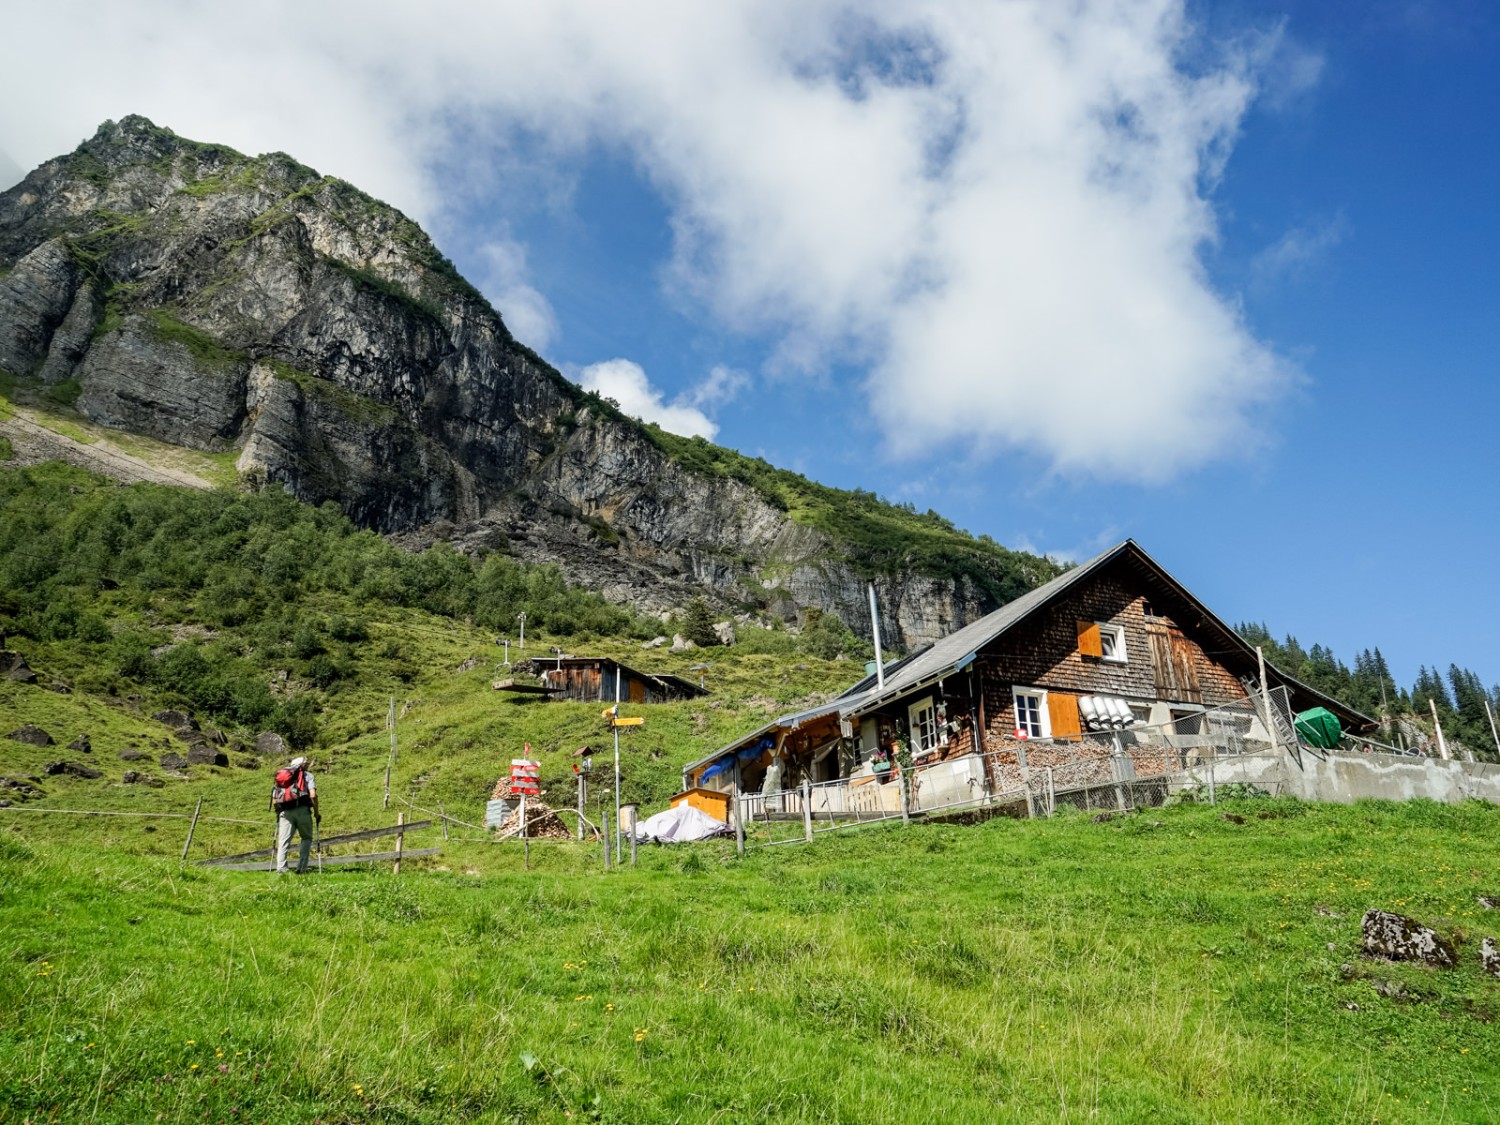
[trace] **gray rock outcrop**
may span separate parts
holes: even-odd
[[[1362,930],[1366,954],[1396,961],[1412,961],[1442,967],[1451,967],[1458,962],[1453,945],[1435,931],[1410,918],[1393,912],[1371,909],[1362,918]]]
[[[53,745],[54,741],[50,734],[42,728],[32,723],[28,723],[5,736],[13,741],[40,747]]]
[[[47,764],[43,770],[44,774],[51,776],[66,775],[89,779],[95,779],[103,776],[101,771],[80,763],[59,760]]]
[[[1500,949],[1493,937],[1485,937],[1482,942],[1480,952],[1481,966],[1486,973],[1500,979]]]

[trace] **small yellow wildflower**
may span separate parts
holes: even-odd
[[[605,1011],[615,1011],[615,1005],[611,1003],[607,1003],[605,1007]]]

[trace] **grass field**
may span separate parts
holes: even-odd
[[[203,870],[140,852],[140,828],[53,833],[50,817],[9,818],[0,845],[0,1121],[520,1122],[943,1121],[1492,1121],[1500,1119],[1500,983],[1478,970],[1478,938],[1500,927],[1475,899],[1496,890],[1500,810],[1478,804],[1330,807],[1248,800],[1231,806],[1171,808],[1096,823],[1084,817],[874,829],[734,858],[732,844],[643,849],[639,867],[603,874],[594,848],[534,844],[528,873],[515,846],[451,839],[440,858],[389,871],[343,869],[301,879]],[[1446,972],[1361,958],[1359,916],[1376,905],[1432,921],[1461,942],[1462,966]],[[165,820],[157,835],[181,839],[183,824]]]

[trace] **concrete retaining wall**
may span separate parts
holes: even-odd
[[[1349,803],[1362,799],[1410,800],[1421,798],[1452,804],[1470,798],[1500,803],[1500,765],[1376,753],[1362,754],[1331,753],[1321,758],[1303,749],[1300,763],[1288,753],[1219,758],[1213,764],[1213,780],[1216,788],[1236,782],[1255,784],[1277,794],[1318,802]],[[1196,788],[1207,791],[1208,766],[1198,766],[1191,775]]]

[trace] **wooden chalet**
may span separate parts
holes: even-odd
[[[930,646],[883,668],[883,683],[873,675],[826,704],[785,715],[685,767],[682,786],[731,791],[738,772],[742,792],[760,791],[772,769],[771,787],[791,787],[803,781],[880,780],[901,742],[917,766],[977,754],[1030,766],[1061,764],[1113,740],[1118,753],[1120,731],[1164,729],[1202,715],[1206,726],[1216,709],[1246,702],[1259,685],[1258,653],[1130,539]],[[1267,688],[1284,687],[1292,711],[1324,706],[1349,729],[1369,727],[1374,721],[1267,665]]]
[[[642,672],[610,658],[565,656],[533,659],[517,665],[517,671],[537,676],[542,689],[553,698],[584,702],[624,702],[647,704],[673,702],[700,697],[709,694],[706,688],[686,678],[672,674]]]

